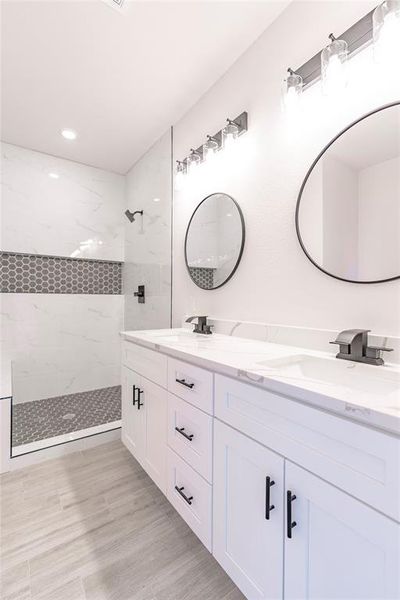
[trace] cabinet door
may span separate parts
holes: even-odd
[[[149,475],[162,491],[166,493],[167,451],[167,399],[168,395],[166,390],[144,378],[141,378],[141,391],[140,406],[137,412],[145,416],[145,442],[143,462],[143,467]]]
[[[138,391],[141,385],[141,377],[129,369],[123,366],[122,373],[122,441],[138,461],[143,464],[144,451],[145,447],[145,415],[144,411],[138,411],[137,406]]]
[[[283,489],[284,460],[266,448],[216,420],[214,424],[214,481],[213,504],[213,555],[248,599],[253,600],[282,598],[283,576],[283,530],[284,520]]]
[[[291,503],[286,496],[285,551],[285,596],[286,600],[311,599],[317,600],[326,599],[357,599],[392,600],[399,597],[399,569],[400,525],[301,468],[287,461],[285,471],[286,492],[297,496]],[[288,501],[291,509],[291,521],[296,523],[288,538]]]

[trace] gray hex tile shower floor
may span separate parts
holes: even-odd
[[[14,404],[12,414],[12,443],[13,447],[72,432],[119,420],[121,419],[121,385],[84,392],[65,395],[22,403]]]

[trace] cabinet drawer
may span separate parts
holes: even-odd
[[[331,415],[276,394],[220,375],[215,375],[215,416],[296,463],[397,520],[400,520],[399,464],[400,450],[400,439],[368,428],[350,421]]]
[[[142,347],[132,342],[123,341],[122,346],[122,364],[133,370],[141,375],[163,387],[166,388],[167,384],[167,357],[160,353]]]
[[[213,414],[213,373],[190,364],[172,358],[168,358],[168,390],[193,405],[210,414]]]
[[[212,439],[213,421],[212,417],[206,414],[170,393],[168,395],[168,443],[171,448],[187,462],[199,473],[210,482],[212,481]]]
[[[168,448],[168,471],[167,494],[168,499],[193,531],[199,538],[209,551],[211,551],[211,518],[212,496],[212,489],[210,485],[172,450]]]

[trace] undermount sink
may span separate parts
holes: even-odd
[[[274,375],[299,379],[308,379],[336,386],[342,386],[366,393],[374,393],[384,395],[390,394],[399,390],[400,382],[399,374],[379,366],[373,366],[332,358],[316,357],[308,355],[292,355],[285,357],[267,360],[256,363],[260,366],[266,367],[274,371]]]
[[[201,335],[197,335],[190,331],[181,331],[179,332],[163,333],[159,333],[153,337],[157,338],[155,339],[164,340],[170,342],[178,342],[185,341],[191,339],[202,339],[207,336]]]

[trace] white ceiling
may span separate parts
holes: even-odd
[[[128,0],[122,12],[111,8],[101,0],[40,0],[32,1],[2,0],[2,139],[8,142],[124,174],[168,127],[179,119],[234,62],[287,6],[289,1],[204,2],[200,1],[161,2]],[[61,128],[74,128],[80,136],[73,142],[64,140],[60,135]]]

